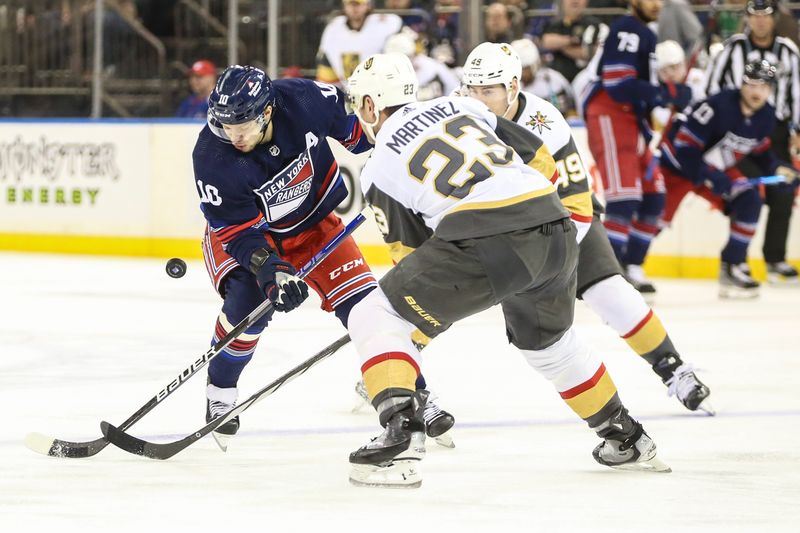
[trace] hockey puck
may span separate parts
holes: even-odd
[[[169,276],[173,278],[180,278],[184,276],[187,270],[187,266],[185,262],[181,259],[177,258],[173,258],[168,260],[166,264],[166,271]]]

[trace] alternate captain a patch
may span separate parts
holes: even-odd
[[[531,115],[529,121],[525,124],[533,128],[537,128],[540,135],[543,131],[543,129],[551,130],[550,124],[554,122],[548,119],[546,115],[542,114],[541,111],[537,111],[535,115]]]

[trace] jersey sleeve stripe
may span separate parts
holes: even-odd
[[[237,225],[230,225],[217,228],[212,228],[213,231],[222,244],[229,244],[238,234],[247,229],[262,224],[267,223],[262,215],[258,215],[252,219]]]

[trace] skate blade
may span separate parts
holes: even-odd
[[[767,279],[770,286],[775,287],[792,288],[796,288],[800,287],[800,280],[797,278],[786,278],[779,276],[772,275],[768,275]]]
[[[619,465],[608,465],[612,468],[620,470],[649,472],[662,473],[668,473],[672,472],[671,468],[655,456],[648,460],[631,463],[626,463]]]
[[[720,287],[719,292],[719,297],[723,299],[740,300],[753,299],[759,296],[758,288],[752,289],[745,289],[725,287]]]
[[[212,436],[219,447],[223,452],[227,452],[228,445],[233,436],[233,435],[224,434],[216,432],[212,432]]]
[[[419,460],[413,459],[405,460],[397,460],[379,465],[366,465],[352,464],[349,480],[352,485],[361,487],[407,489],[421,487],[422,478],[419,468]]]
[[[698,405],[697,409],[705,413],[709,416],[716,416],[716,411],[708,400],[704,400]]]
[[[441,435],[434,437],[435,442],[439,445],[443,447],[452,449],[456,447],[452,437],[452,436],[449,430]]]

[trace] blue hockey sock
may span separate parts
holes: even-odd
[[[665,194],[645,194],[638,212],[632,222],[624,261],[627,264],[639,265],[643,264],[653,238],[660,232],[659,220],[663,211],[665,202]]]
[[[604,225],[607,231],[611,245],[617,258],[621,263],[625,256],[628,244],[633,216],[642,201],[638,200],[622,200],[620,201],[609,201],[606,207],[606,216],[604,221]]]

